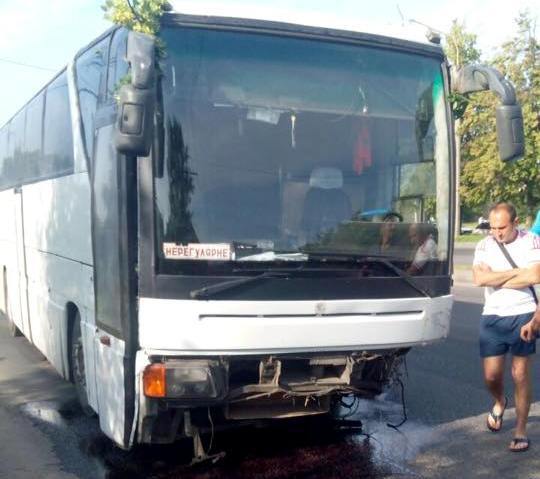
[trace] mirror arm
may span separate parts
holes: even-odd
[[[488,90],[496,93],[500,99],[502,105],[516,105],[516,97],[513,85],[503,77],[501,73],[495,69],[491,67],[483,65],[468,65],[457,70],[452,68],[451,72],[452,86],[452,90],[457,93],[462,94]]]

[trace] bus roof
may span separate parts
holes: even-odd
[[[427,38],[428,28],[417,23],[405,22],[398,24],[389,22],[383,24],[371,21],[366,21],[359,18],[355,18],[348,12],[344,10],[334,9],[330,12],[312,11],[301,10],[294,7],[283,9],[277,8],[266,1],[254,2],[249,5],[237,5],[224,1],[201,2],[200,0],[170,0],[169,2],[172,7],[171,13],[202,16],[259,20],[295,24],[303,26],[325,28],[371,34],[394,38],[420,44],[434,46]]]

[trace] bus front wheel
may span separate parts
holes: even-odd
[[[18,337],[22,336],[22,333],[9,316],[7,316],[8,326],[9,332],[12,337]]]
[[[83,343],[81,331],[80,313],[77,311],[75,315],[70,342],[71,376],[72,382],[74,383],[79,403],[84,414],[90,416],[94,415],[94,411],[89,404],[87,393]]]

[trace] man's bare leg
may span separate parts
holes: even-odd
[[[515,355],[512,359],[512,375],[515,387],[516,421],[516,427],[514,437],[523,438],[527,438],[527,421],[531,402],[532,392],[530,369],[530,356],[524,357]],[[517,449],[526,447],[526,444],[519,444],[512,448]]]
[[[483,362],[485,383],[489,391],[494,399],[495,403],[492,409],[493,414],[498,415],[502,414],[505,406],[504,385],[504,375],[505,355],[493,356],[484,358]],[[492,417],[488,415],[488,421],[491,427],[495,429],[500,429],[500,423],[494,421]]]

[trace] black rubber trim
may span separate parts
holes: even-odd
[[[126,219],[125,229],[126,237],[122,238],[127,249],[126,253],[124,270],[127,276],[126,291],[126,308],[123,313],[123,327],[125,339],[124,370],[125,412],[124,433],[125,444],[129,444],[135,413],[136,390],[135,385],[136,378],[135,373],[135,366],[136,354],[139,348],[138,337],[138,285],[137,266],[139,245],[138,241],[138,165],[138,159],[121,156],[126,168],[121,170],[125,172],[125,194],[126,202],[123,209]]]

